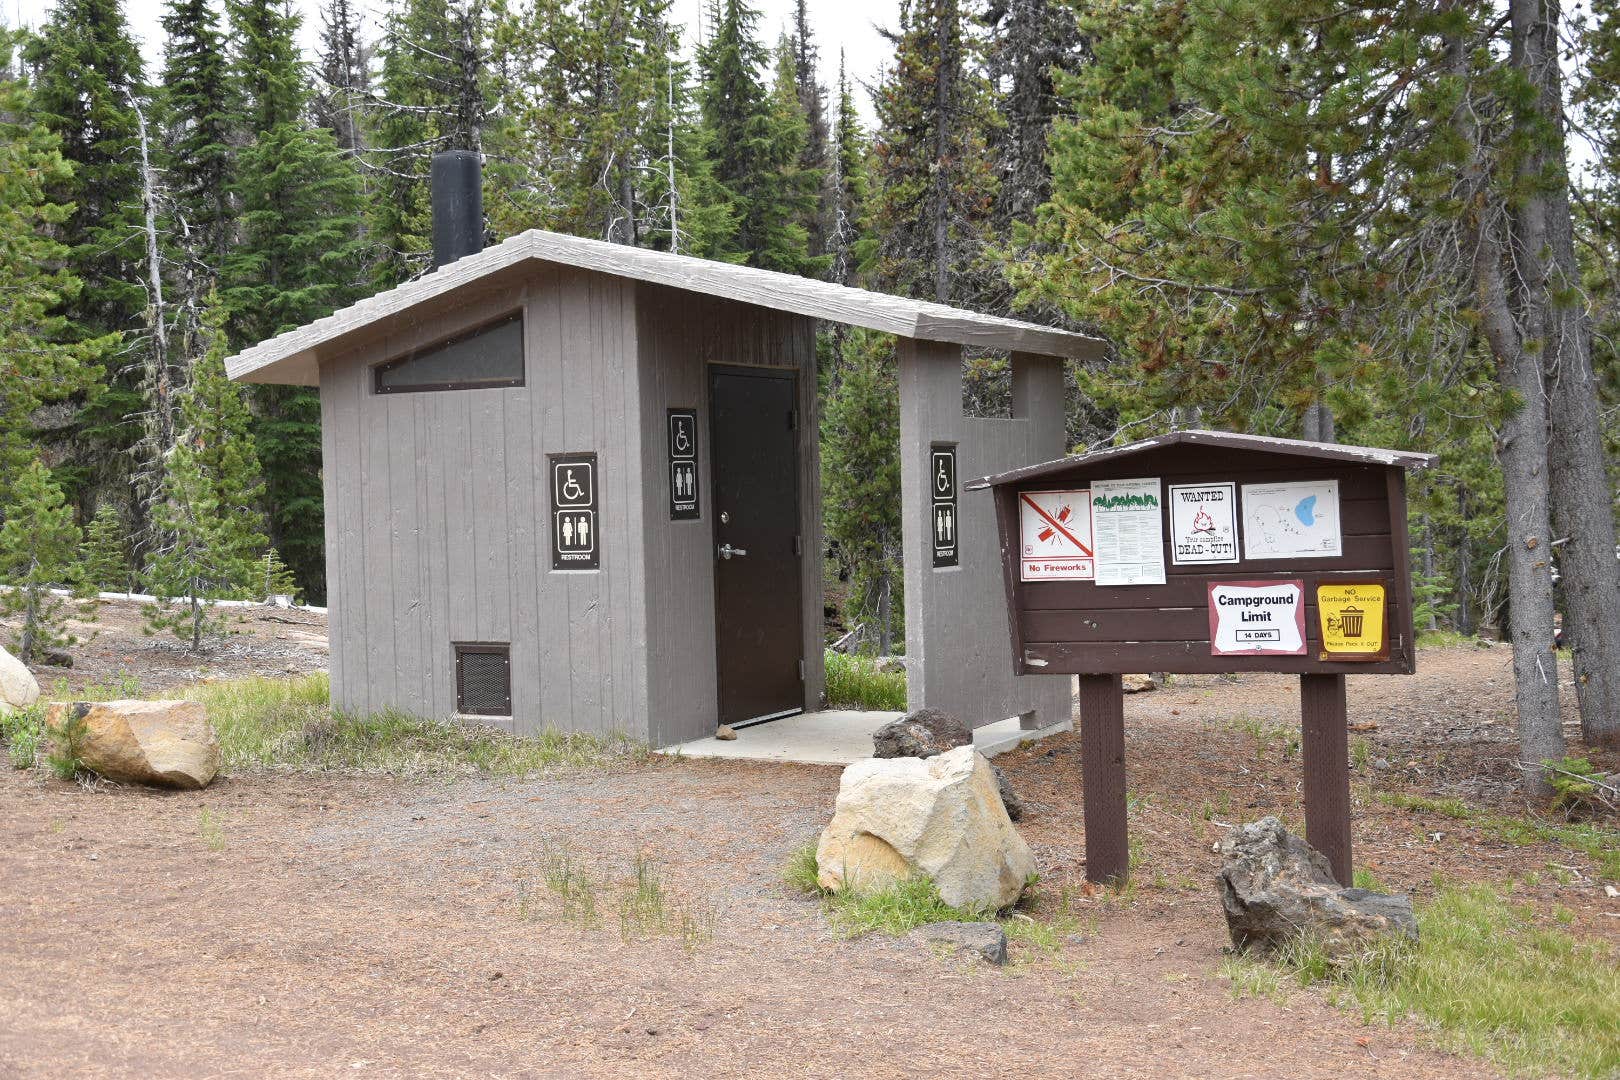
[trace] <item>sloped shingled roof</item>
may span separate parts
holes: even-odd
[[[529,263],[564,265],[913,338],[1074,358],[1100,357],[1105,343],[1081,334],[771,271],[536,230],[531,230],[416,279],[240,352],[225,361],[229,377],[246,382],[314,385],[318,380],[317,360],[332,354],[350,338],[401,315],[417,305]]]
[[[963,485],[965,490],[978,490],[1007,483],[1042,478],[1067,472],[1078,467],[1100,463],[1178,444],[1187,444],[1284,454],[1307,458],[1380,466],[1396,466],[1416,470],[1428,467],[1435,459],[1434,455],[1422,453],[1196,429],[1186,429],[1120,446],[1104,448],[973,480]]]

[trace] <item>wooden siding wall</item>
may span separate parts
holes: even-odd
[[[958,488],[966,480],[1061,457],[1065,448],[1065,405],[1062,361],[1023,354],[1013,355],[1013,418],[966,418],[962,411],[961,347],[901,338],[899,351],[908,706],[946,709],[974,727],[1032,713],[1034,726],[1045,726],[1071,718],[1072,684],[1067,676],[1015,676],[1006,654],[1007,620],[999,540],[993,500],[990,491],[958,492],[959,567],[933,569],[929,467],[931,446],[938,441],[957,444]]]
[[[717,719],[713,517],[708,364],[797,368],[801,419],[799,459],[803,545],[802,580],[805,657],[805,709],[819,708],[824,687],[819,466],[814,321],[804,317],[654,285],[637,285],[642,430],[648,433],[642,444],[641,468],[647,479],[642,495],[645,534],[649,678],[653,705],[650,739],[658,747],[712,735]],[[668,408],[694,408],[698,412],[700,520],[669,520],[668,459],[664,434]]]
[[[645,585],[638,516],[645,499],[633,284],[603,275],[555,267],[470,298],[455,308],[363,344],[321,367],[326,530],[331,586],[332,698],[337,707],[362,711],[393,707],[426,716],[448,716],[456,710],[452,641],[510,642],[515,731],[559,730],[649,737]],[[375,395],[371,366],[521,306],[525,314],[526,386],[515,388]],[[550,500],[545,455],[568,451],[597,452],[601,571],[553,572],[550,568]]]

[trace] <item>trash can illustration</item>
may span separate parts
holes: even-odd
[[[1347,638],[1357,638],[1362,637],[1365,611],[1355,607],[1345,607],[1341,613],[1342,634]]]

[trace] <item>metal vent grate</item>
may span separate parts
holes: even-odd
[[[456,645],[457,711],[465,715],[510,716],[511,711],[510,651],[508,645]]]

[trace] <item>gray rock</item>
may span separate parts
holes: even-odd
[[[874,733],[874,758],[914,757],[928,758],[951,749],[972,743],[972,731],[966,724],[952,714],[936,709],[922,709],[908,714],[883,726]],[[1024,816],[1024,806],[1001,770],[992,764],[992,768],[1003,803],[1012,821],[1021,821]]]
[[[913,932],[913,937],[927,945],[946,945],[958,953],[977,956],[994,966],[1003,966],[1007,960],[1007,938],[1001,927],[994,922],[971,922],[947,921],[923,925]]]
[[[1327,859],[1300,838],[1290,834],[1276,817],[1268,816],[1259,821],[1234,827],[1219,846],[1224,861],[1219,876],[1226,919],[1233,944],[1238,950],[1271,954],[1304,935],[1320,943],[1331,957],[1342,958],[1358,954],[1381,938],[1395,934],[1415,941],[1419,931],[1409,897],[1385,895],[1358,888],[1343,888],[1334,880]]]
[[[885,724],[874,733],[874,757],[881,758],[916,757],[927,758],[972,742],[972,731],[963,721],[951,714],[938,709],[921,709]]]

